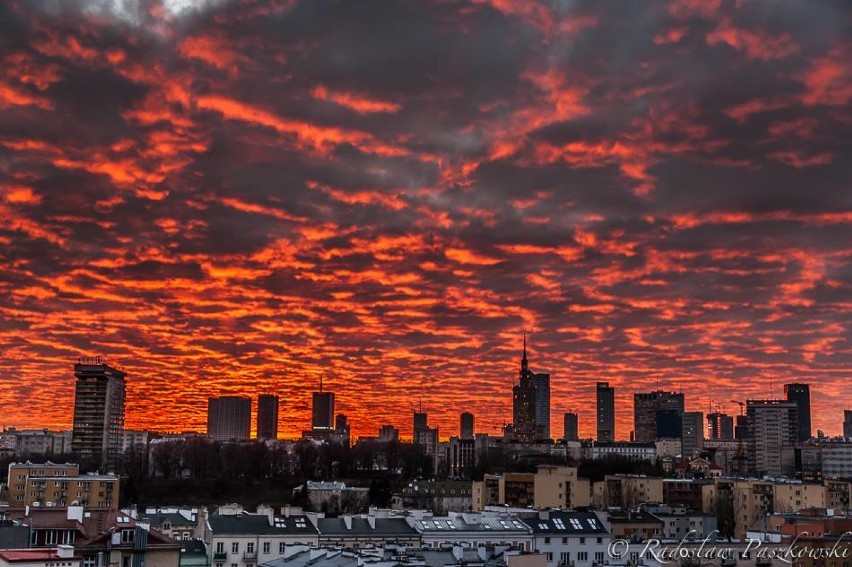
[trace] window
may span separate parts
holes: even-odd
[[[254,542],[248,542],[246,548],[246,552],[249,554],[254,553]]]
[[[580,537],[579,539],[579,543],[581,544],[585,544],[585,537]]]
[[[588,560],[588,553],[586,552],[578,552],[577,557],[578,557],[578,561],[580,561],[584,562]]]
[[[550,544],[550,539],[549,537],[545,537],[544,539],[544,543],[546,544]]]
[[[96,561],[95,556],[85,556],[83,560],[83,567],[95,567],[95,565]]]
[[[269,554],[271,545],[270,542],[263,542],[263,553],[265,554]]]
[[[563,537],[562,539],[562,543],[565,544],[569,543],[568,542],[568,538],[567,537]]]
[[[121,539],[122,543],[130,543],[134,541],[135,530],[121,530]]]
[[[45,533],[45,545],[55,545],[57,542],[57,530],[47,530]]]
[[[570,562],[570,552],[562,552],[560,555],[560,564],[564,565],[568,565]]]
[[[239,542],[232,542],[232,547],[231,545],[232,553],[239,553]]]
[[[601,544],[603,543],[603,538],[601,537],[597,537],[596,539],[596,543]]]
[[[552,562],[553,558],[553,553],[551,552],[547,552],[547,560],[548,562]]]
[[[604,559],[604,553],[602,552],[596,552],[595,555],[595,562],[599,563],[603,563]]]
[[[224,542],[217,542],[216,545],[216,553],[224,553]]]
[[[284,554],[286,549],[286,545],[285,542],[279,542],[279,554]]]

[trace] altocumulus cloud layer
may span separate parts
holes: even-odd
[[[564,409],[580,409],[582,433],[592,433],[594,382],[605,379],[618,387],[620,437],[630,430],[632,392],[660,387],[684,389],[688,407],[704,410],[713,398],[736,412],[729,400],[778,394],[784,381],[808,381],[814,389],[814,426],[836,434],[844,407],[850,407],[850,304],[852,296],[852,112],[852,13],[847,2],[794,3],[681,0],[670,2],[407,1],[5,2],[0,9],[0,411],[4,424],[70,426],[73,364],[79,355],[102,354],[130,373],[129,427],[204,429],[207,395],[280,391],[285,433],[293,434],[306,423],[309,389],[324,371],[358,434],[371,434],[380,422],[396,422],[408,433],[410,413],[420,396],[443,435],[456,432],[458,412],[472,408],[482,430],[493,432],[510,417],[510,395],[523,329],[531,332],[531,366],[553,372],[554,432]]]

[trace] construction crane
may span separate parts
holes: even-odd
[[[729,400],[733,403],[739,404],[741,412],[740,415],[745,415],[745,409],[746,403],[741,401],[731,400]]]

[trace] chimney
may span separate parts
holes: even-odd
[[[74,546],[61,544],[57,546],[57,557],[65,559],[69,558],[73,558],[74,554]]]
[[[84,516],[84,507],[78,505],[76,506],[72,505],[67,507],[67,520],[75,520],[82,523]]]
[[[347,530],[351,530],[352,528],[352,517],[349,515],[343,515],[343,520]]]

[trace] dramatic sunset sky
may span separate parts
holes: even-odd
[[[492,0],[390,1],[11,0],[0,9],[0,425],[71,427],[74,363],[78,356],[101,355],[128,372],[127,427],[204,431],[208,395],[280,393],[282,434],[292,436],[308,424],[309,395],[322,372],[357,435],[374,435],[381,423],[396,423],[407,438],[419,398],[443,437],[457,433],[459,412],[474,411],[478,430],[495,434],[511,416],[511,387],[518,373],[522,331],[529,331],[531,369],[552,372],[553,434],[562,435],[561,412],[579,410],[581,435],[593,434],[595,381],[606,380],[617,387],[617,437],[626,438],[632,426],[632,393],[658,388],[684,390],[688,409],[705,411],[713,398],[732,415],[740,410],[731,400],[780,395],[785,381],[811,383],[814,429],[840,434],[843,409],[852,407],[852,8],[846,0],[812,2]]]

